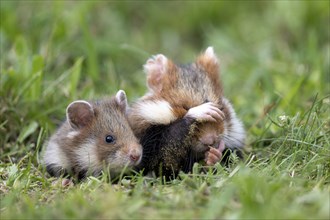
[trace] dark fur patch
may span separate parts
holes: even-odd
[[[180,171],[188,172],[192,170],[192,166],[196,161],[197,157],[192,157],[190,144],[191,137],[189,137],[190,130],[193,124],[195,123],[193,119],[188,118],[184,118],[167,125],[157,125],[149,127],[141,138],[141,143],[143,147],[143,155],[142,160],[138,168],[140,170],[144,169],[144,173],[146,174],[152,171],[158,176],[164,176],[168,179],[174,179]]]
[[[69,174],[69,172],[62,167],[55,164],[48,164],[46,167],[46,171],[52,176],[58,177],[63,176],[68,176]]]

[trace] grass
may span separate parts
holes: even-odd
[[[329,26],[330,10],[328,1],[233,1],[185,2],[83,1],[79,2],[59,1],[11,1],[1,0],[0,50],[1,54],[0,103],[0,219],[65,219],[69,218],[80,219],[125,219],[129,218],[142,219],[189,219],[330,219],[330,213],[330,85]],[[38,163],[43,144],[64,118],[66,105],[76,99],[94,99],[114,94],[119,89],[126,90],[130,103],[146,92],[145,78],[141,65],[153,54],[162,53],[181,63],[190,62],[209,45],[213,45],[221,61],[222,79],[226,96],[232,101],[239,116],[244,122],[248,134],[247,147],[248,153],[245,161],[240,162],[233,158],[233,162],[227,169],[219,165],[205,173],[199,172],[200,166],[196,166],[192,174],[182,174],[181,179],[164,184],[158,179],[147,178],[138,174],[123,178],[116,184],[112,184],[106,173],[98,178],[89,177],[86,181],[67,188],[61,187],[61,181],[50,177]]]

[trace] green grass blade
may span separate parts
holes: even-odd
[[[75,100],[77,96],[78,84],[78,83],[80,79],[81,73],[81,69],[83,61],[83,60],[82,56],[75,61],[75,62],[73,66],[70,70],[70,76],[69,87],[69,91],[71,95]]]

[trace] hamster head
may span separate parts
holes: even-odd
[[[89,102],[85,101],[73,101],[67,108],[67,121],[70,126],[70,130],[67,134],[68,142],[67,146],[73,153],[76,165],[82,170],[87,170],[90,172],[100,172],[105,167],[109,167],[111,172],[117,173],[122,171],[123,167],[132,167],[140,163],[142,152],[142,148],[137,139],[134,135],[129,125],[126,117],[127,99],[124,91],[120,90],[113,99]]]
[[[149,59],[143,67],[147,75],[147,84],[149,89],[149,93],[146,98],[148,100],[156,100],[159,102],[167,103],[171,109],[173,119],[178,119],[184,117],[190,108],[195,107],[207,102],[212,102],[218,104],[220,109],[225,115],[224,121],[220,123],[209,122],[205,122],[198,125],[195,137],[196,141],[194,146],[195,150],[199,152],[208,150],[208,146],[218,147],[220,143],[221,137],[225,131],[226,121],[229,121],[231,116],[228,109],[227,102],[223,101],[223,95],[222,88],[219,77],[219,61],[212,47],[208,47],[206,51],[199,56],[193,63],[185,65],[176,65],[168,58],[161,54],[155,56]]]

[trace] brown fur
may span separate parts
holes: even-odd
[[[220,69],[219,64],[219,63],[214,61],[214,60],[207,56],[203,53],[197,58],[196,62],[197,66],[203,69],[206,74],[210,79],[213,85],[216,90],[215,93],[218,94],[222,95],[222,87],[220,83],[219,76]]]
[[[218,60],[202,53],[196,60],[196,62],[188,65],[178,66],[174,64],[171,60],[167,59],[167,65],[163,69],[167,71],[160,73],[155,70],[147,72],[147,83],[152,92],[141,98],[137,103],[153,100],[164,100],[169,103],[172,108],[173,112],[177,119],[183,118],[190,108],[198,106],[206,102],[210,102],[217,103],[224,113],[227,118],[230,118],[229,112],[227,106],[223,105],[222,100],[223,94],[219,76],[219,65]],[[138,138],[151,124],[143,118],[139,113],[135,111],[135,105],[133,105],[129,115],[129,121],[134,123],[131,125]],[[201,136],[212,131],[221,134],[224,129],[224,123],[212,123],[206,122],[199,125],[195,133],[196,136]],[[157,62],[157,59],[155,59],[152,63]]]

